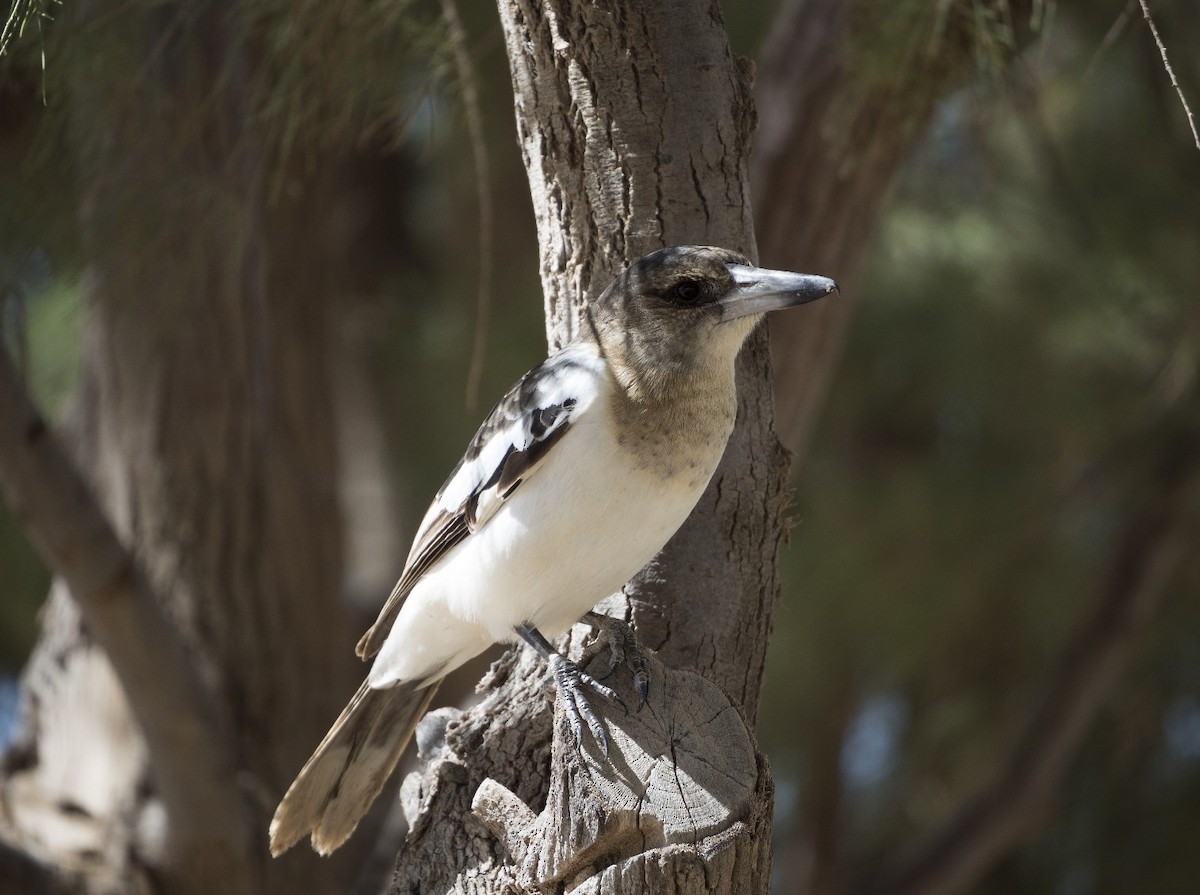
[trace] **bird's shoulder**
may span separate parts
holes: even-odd
[[[480,426],[458,463],[434,499],[426,518],[427,523],[439,513],[474,512],[470,505],[489,484],[499,485],[502,480],[508,485],[558,439],[573,422],[586,411],[600,394],[604,380],[604,362],[591,344],[576,344],[565,347],[525,374],[496,404]]]
[[[365,659],[377,652],[390,630],[404,597],[426,571],[458,544],[482,528],[524,481],[528,480],[575,421],[588,411],[606,388],[606,366],[596,347],[589,343],[577,343],[565,347],[525,374],[496,404],[475,433],[464,454],[435,497],[419,527],[403,573],[374,625],[359,642],[357,653]]]

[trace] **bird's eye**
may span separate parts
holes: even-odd
[[[698,298],[701,292],[701,288],[700,284],[692,280],[684,280],[676,285],[673,290],[676,297],[684,301],[690,302]]]

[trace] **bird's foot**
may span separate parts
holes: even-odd
[[[564,712],[578,745],[582,748],[584,726],[588,729],[606,757],[609,753],[608,736],[599,718],[588,701],[588,690],[620,705],[628,713],[627,707],[616,692],[585,672],[577,665],[555,651],[547,659],[561,698]]]
[[[547,661],[551,671],[561,699],[564,711],[578,745],[582,748],[583,730],[587,727],[607,758],[609,752],[608,737],[600,720],[589,703],[587,691],[591,691],[618,704],[628,713],[628,709],[619,695],[558,652],[533,625],[526,623],[515,627],[515,632]]]
[[[646,704],[649,692],[650,678],[647,660],[631,625],[623,620],[590,610],[583,619],[597,630],[597,638],[585,651],[579,664],[583,668],[607,646],[610,652],[608,669],[598,679],[606,680],[623,664],[627,663],[632,671],[634,687],[639,697],[639,709]]]

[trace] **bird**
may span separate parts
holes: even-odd
[[[607,753],[604,730],[587,700],[589,692],[620,701],[613,691],[560,654],[551,643],[584,617],[603,626],[604,618],[589,610],[620,588],[661,549],[693,510],[718,466],[736,417],[735,359],[743,343],[765,314],[825,297],[838,287],[826,277],[759,268],[738,252],[711,246],[675,246],[653,252],[631,263],[583,313],[577,337],[519,379],[487,416],[421,521],[399,581],[355,652],[373,663],[363,683],[284,795],[269,826],[269,846],[276,857],[308,834],[314,851],[326,856],[346,841],[388,780],[443,677],[493,644],[526,642],[545,658],[577,741],[585,725]],[[644,703],[648,679],[640,672],[636,682]],[[613,643],[614,668],[621,644]]]

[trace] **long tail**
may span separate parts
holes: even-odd
[[[270,851],[277,857],[310,832],[313,849],[327,856],[348,838],[385,785],[436,690],[437,683],[423,687],[406,683],[384,689],[372,689],[364,682],[286,792],[270,824]]]

